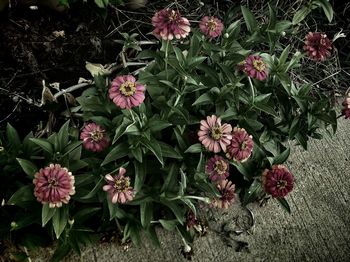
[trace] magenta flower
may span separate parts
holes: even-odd
[[[231,133],[232,129],[231,125],[226,123],[222,125],[219,117],[213,115],[211,116],[207,116],[207,120],[201,120],[200,131],[196,134],[198,134],[199,140],[209,151],[216,153],[220,152],[221,150],[226,151],[226,146],[229,144],[232,137],[230,133]]]
[[[110,140],[104,128],[95,123],[88,123],[90,124],[86,124],[82,131],[80,135],[80,139],[83,140],[83,144],[84,148],[90,151],[95,152],[100,152],[107,148],[109,144]]]
[[[264,188],[266,192],[272,196],[274,198],[278,198],[285,197],[288,193],[292,191],[294,179],[293,176],[287,168],[283,165],[273,165],[271,170],[267,169],[265,169],[262,175],[262,179]]]
[[[215,38],[221,35],[224,27],[222,21],[215,17],[212,17],[206,16],[202,18],[199,24],[199,27],[202,33],[208,37],[211,38]]]
[[[127,172],[125,168],[121,167],[119,170],[119,174],[114,176],[107,174],[105,178],[108,184],[103,186],[103,190],[107,192],[109,192],[108,193],[113,204],[118,203],[124,204],[125,203],[132,200],[134,196],[134,191],[132,187],[130,185],[130,178],[123,175]]]
[[[187,230],[188,230],[195,226],[197,223],[198,222],[196,217],[192,210],[188,210],[186,216],[186,222],[185,222]]]
[[[110,99],[112,99],[114,103],[122,109],[132,109],[130,108],[140,105],[144,101],[145,97],[145,86],[136,82],[136,80],[133,76],[129,75],[124,75],[118,76],[112,81],[112,84],[109,90],[109,95]]]
[[[310,32],[306,35],[305,40],[305,42],[304,49],[312,60],[319,61],[323,61],[331,55],[332,45],[331,41],[328,39],[327,35],[319,32]]]
[[[216,198],[212,200],[211,205],[215,207],[226,209],[235,201],[235,185],[230,181],[226,179],[221,181],[216,185],[218,190],[221,195],[221,197],[220,198]]]
[[[216,181],[220,181],[226,179],[229,175],[229,162],[222,157],[218,155],[214,155],[216,156],[209,158],[206,165],[206,171],[209,176],[209,179],[214,182]]]
[[[350,118],[350,97],[346,97],[342,104],[343,105],[342,114],[345,118],[346,119]]]
[[[34,176],[33,182],[35,186],[34,190],[34,194],[38,201],[44,204],[49,204],[49,208],[61,207],[63,203],[67,204],[71,198],[70,196],[75,194],[75,189],[74,185],[75,181],[74,177],[71,172],[69,172],[67,168],[62,167],[58,164],[50,164],[49,166],[40,169]]]
[[[190,24],[188,20],[180,15],[179,11],[172,10],[173,9],[168,9],[163,9],[155,13],[152,19],[152,24],[154,27],[153,33],[156,37],[161,38],[164,40],[171,40],[175,37],[177,39],[186,38],[190,31]]]
[[[261,81],[266,79],[267,75],[268,72],[266,63],[263,60],[261,56],[257,55],[250,55],[245,59],[244,66],[244,72],[246,72],[249,77],[257,79]]]
[[[247,160],[251,155],[253,150],[254,143],[253,142],[252,136],[248,134],[244,128],[242,128],[234,127],[233,131],[232,132],[232,138],[230,143],[227,147],[226,152],[226,157],[229,159],[239,162],[243,162]]]

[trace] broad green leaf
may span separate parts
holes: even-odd
[[[278,164],[282,164],[286,162],[290,154],[290,148],[288,148],[290,147],[286,148],[286,150],[285,150],[279,155],[273,159],[273,163],[274,165]]]
[[[7,139],[10,144],[10,147],[14,147],[12,148],[17,149],[20,147],[21,143],[20,138],[15,128],[8,123],[7,122],[6,131]]]
[[[66,146],[64,150],[63,149],[63,153],[62,157],[65,157],[66,156],[79,147],[83,142],[84,141],[76,141],[71,143],[67,145]],[[74,159],[76,159],[75,156]]]
[[[289,213],[291,213],[291,210],[289,204],[285,198],[276,198],[280,205]]]
[[[199,143],[197,143],[190,146],[190,147],[186,149],[185,153],[198,153],[202,152],[202,145]]]
[[[101,177],[92,190],[86,195],[80,198],[83,199],[89,199],[95,196],[100,189],[101,191],[101,186],[104,180],[104,179],[105,178]]]
[[[178,159],[183,159],[183,157],[171,146],[167,144],[160,141],[157,143],[159,143],[161,150],[163,158],[164,157]]]
[[[68,215],[68,206],[63,206],[60,208],[58,208],[52,218],[52,222],[55,234],[57,239],[59,239],[60,236],[64,230],[67,224],[69,216]]]
[[[158,237],[156,233],[155,228],[154,226],[152,226],[148,227],[145,231],[146,235],[152,242],[155,246],[160,247],[160,243]]]
[[[192,106],[199,105],[213,104],[213,100],[212,96],[208,93],[205,93],[203,94],[195,100],[195,101],[192,105]]]
[[[121,219],[126,218],[127,216],[126,212],[121,208],[120,208],[119,204],[113,204],[110,199],[109,197],[107,200],[108,206],[110,217],[110,221],[116,217],[116,218]]]
[[[257,28],[257,22],[254,16],[251,11],[247,8],[243,6],[241,6],[241,10],[247,27],[248,31],[251,32],[255,31]]]
[[[329,22],[331,23],[333,19],[334,12],[332,6],[328,0],[316,0],[313,2],[319,3],[322,8]]]
[[[88,219],[96,213],[101,210],[101,207],[86,207],[88,208],[80,209],[73,217],[74,219],[76,224],[82,224]]]
[[[257,197],[261,194],[262,190],[262,185],[260,181],[256,179],[255,179],[251,185],[248,190],[247,189],[243,198],[243,204],[244,206],[251,202],[255,201]]]
[[[115,135],[112,144],[115,144],[119,139],[129,128],[135,124],[135,123],[130,121],[128,118],[124,118],[123,121],[118,127],[115,132]]]
[[[167,220],[161,219],[159,220],[160,224],[164,227],[163,228],[169,231],[173,231],[179,223],[177,220]]]
[[[107,155],[104,160],[101,164],[101,166],[103,166],[111,162],[121,158],[127,156],[129,152],[129,146],[127,142],[122,142],[113,148]]]
[[[68,255],[72,248],[71,247],[68,243],[64,243],[60,242],[59,246],[56,248],[54,253],[50,261],[53,262],[59,262],[61,261]]]
[[[42,207],[42,225],[43,227],[49,222],[56,212],[58,208],[51,208],[50,209],[49,204],[44,204]]]
[[[22,168],[25,173],[31,178],[33,178],[35,173],[39,170],[38,169],[35,164],[30,161],[24,159],[18,158],[16,158],[16,159]]]
[[[58,148],[54,149],[57,150],[55,151],[62,152],[65,147],[67,146],[69,139],[69,126],[70,120],[69,120],[65,122],[60,129],[57,135],[58,143]]]
[[[160,131],[170,126],[172,126],[172,124],[166,121],[158,119],[151,118],[148,122],[148,129],[149,127],[151,131],[154,132]]]
[[[140,163],[136,161],[134,161],[135,175],[134,189],[137,194],[141,189],[143,185],[146,178],[146,165]]]
[[[161,198],[160,200],[162,204],[163,204],[169,208],[173,213],[177,219],[178,223],[179,222],[182,226],[184,222],[184,216],[185,210],[181,207],[175,202],[174,201],[170,201],[164,198]]]
[[[311,12],[311,9],[308,7],[305,6],[303,7],[299,10],[297,11],[293,17],[292,24],[295,25],[299,24],[301,21],[305,19],[307,15]]]
[[[30,138],[30,142],[31,141],[36,144],[40,147],[45,151],[52,155],[54,153],[53,150],[53,145],[49,142],[43,139],[35,138]]]
[[[153,216],[153,203],[151,202],[145,202],[140,204],[140,211],[141,225],[145,228],[149,227]]]
[[[141,143],[153,153],[161,164],[163,167],[164,165],[163,157],[162,153],[161,148],[157,140],[153,138],[150,141],[145,138],[141,138]]]
[[[33,185],[27,185],[19,188],[11,197],[7,202],[7,204],[13,205],[17,205],[21,206],[21,203],[34,200],[33,187]]]

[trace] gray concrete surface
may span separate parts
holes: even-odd
[[[191,261],[205,262],[210,261],[340,261],[350,261],[350,209],[349,205],[350,197],[350,173],[349,169],[350,149],[350,121],[339,119],[339,126],[337,134],[333,138],[325,137],[322,141],[316,140],[309,142],[309,151],[304,151],[299,147],[294,147],[288,164],[296,179],[295,190],[287,197],[292,209],[292,214],[288,214],[274,201],[269,201],[266,206],[260,207],[256,204],[250,206],[255,216],[256,222],[255,227],[249,233],[244,233],[238,236],[230,234],[233,238],[229,241],[214,231],[220,228],[223,223],[227,223],[227,228],[236,226],[235,219],[242,219],[248,215],[237,203],[229,211],[225,212],[220,211],[213,215],[218,221],[210,221],[210,229],[207,235],[196,240],[193,246],[194,254]],[[158,230],[162,245],[161,249],[154,248],[144,237],[144,247],[138,248],[133,246],[127,251],[123,251],[121,247],[115,244],[107,244],[86,248],[83,252],[81,258],[71,254],[65,261],[164,261],[174,262],[186,260],[180,252],[182,242],[176,233]],[[236,253],[237,241],[243,241],[248,243],[248,248]],[[45,261],[44,257],[36,261]],[[226,244],[231,242],[232,248]]]

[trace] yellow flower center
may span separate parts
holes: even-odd
[[[246,143],[247,142],[243,141],[240,146],[240,149],[243,150],[246,148]]]
[[[261,60],[254,60],[253,62],[253,66],[257,71],[261,72],[265,70],[266,68],[266,67],[265,63]]]
[[[134,82],[127,81],[123,83],[120,87],[120,92],[125,96],[132,96],[136,91],[136,86]]]
[[[177,17],[177,13],[173,10],[171,10],[171,14],[170,12],[168,19],[169,18],[170,21],[176,21],[178,16]]]
[[[223,160],[219,160],[215,162],[215,166],[214,171],[221,175],[223,175],[227,170],[227,163]]]
[[[278,182],[277,180],[277,186],[275,186],[279,189],[282,189],[286,187],[287,185],[287,181],[283,180],[279,180]]]
[[[216,30],[217,24],[213,18],[211,18],[206,24],[207,28],[211,31],[215,31]]]
[[[49,189],[50,188],[53,187],[57,187],[58,185],[58,181],[54,178],[49,178],[48,181],[49,186],[48,184]]]
[[[212,126],[211,132],[210,136],[211,134],[211,136],[214,140],[218,140],[221,139],[222,135],[223,135],[223,131],[221,127],[222,126],[214,126],[213,128]]]
[[[103,139],[104,134],[102,133],[105,133],[98,130],[96,130],[91,132],[90,133],[90,137],[94,142],[98,142]]]
[[[121,177],[121,178],[115,181],[115,183],[114,188],[119,192],[123,192],[127,191],[130,186],[130,182],[128,177]]]

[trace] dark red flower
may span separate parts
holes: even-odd
[[[226,157],[229,159],[239,162],[243,162],[247,160],[251,155],[253,150],[254,145],[253,141],[252,136],[248,134],[244,128],[242,128],[234,127],[232,133],[232,138],[230,144],[227,146],[226,151]]]
[[[216,198],[212,200],[211,205],[214,207],[222,208],[223,209],[228,209],[228,208],[235,200],[235,184],[234,184],[230,181],[226,179],[221,181],[216,185],[218,190],[221,195],[221,197],[220,198]]]
[[[226,179],[229,175],[229,162],[225,159],[219,155],[215,155],[209,159],[208,160],[206,166],[206,171],[209,176],[209,179],[214,182]]]
[[[304,49],[312,60],[319,61],[323,61],[328,57],[331,55],[332,45],[331,41],[328,39],[327,35],[319,32],[310,32],[306,35],[305,40],[305,44]]]
[[[95,152],[100,152],[107,148],[109,145],[110,140],[108,135],[103,127],[95,123],[90,123],[86,124],[82,131],[80,135],[80,139],[83,140],[83,146],[88,150]]]
[[[274,198],[278,198],[285,197],[288,193],[292,191],[293,188],[294,178],[293,176],[286,166],[282,165],[274,165],[273,164],[272,169],[265,169],[262,175],[263,184],[265,191],[269,194]]]
[[[350,118],[350,93],[348,93],[342,104],[343,105],[342,114],[345,118],[346,119]]]

